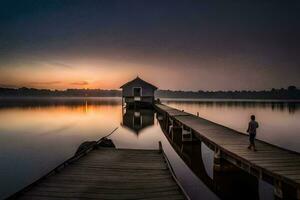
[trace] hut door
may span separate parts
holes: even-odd
[[[133,96],[136,97],[140,97],[141,95],[141,88],[139,87],[135,87],[137,88],[133,88]]]

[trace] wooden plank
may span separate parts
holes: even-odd
[[[293,164],[300,165],[300,159],[298,159],[294,160],[294,163],[291,162],[290,161],[288,158],[288,160],[284,159],[278,159],[280,160],[276,159],[278,160],[266,160],[254,161],[253,163],[257,164],[255,165],[268,164],[276,164],[274,165],[284,163],[290,164],[291,163],[293,166]]]
[[[261,144],[257,142],[256,143],[255,145],[256,147],[260,152],[264,151],[281,152],[282,152],[282,150],[277,148],[271,147],[264,144]],[[245,150],[247,146],[246,146],[242,144],[238,144],[236,145],[223,145],[224,148],[237,151],[240,150]],[[289,153],[288,151],[287,153]]]
[[[97,192],[93,191],[89,191],[84,193],[76,192],[77,193],[67,192],[59,192],[45,191],[27,194],[27,195],[34,196],[54,197],[57,198],[57,197],[69,199],[141,199],[156,198],[160,197],[161,198],[171,198],[176,196],[178,198],[179,196],[181,200],[182,199],[184,198],[182,196],[177,194],[179,192],[175,190],[173,191],[166,191],[147,193],[126,193],[118,194],[102,193],[98,191]],[[118,191],[115,192],[118,193]]]
[[[155,182],[172,180],[172,177],[170,176],[159,176],[153,177],[155,176],[143,177],[128,177],[129,173],[127,176],[100,176],[82,175],[74,175],[68,176],[64,175],[52,177],[52,179],[57,180],[55,181],[64,180],[85,181],[87,180],[90,181],[98,181],[96,180],[108,181],[112,182],[117,181],[129,182],[133,182],[133,183],[137,182],[141,183],[142,182]]]
[[[115,170],[123,169],[124,168],[128,168],[135,169],[137,170],[143,168],[141,169],[148,170],[159,169],[164,170],[162,169],[167,169],[167,166],[161,165],[154,166],[156,165],[154,165],[150,167],[139,165],[140,166],[130,165],[124,165],[124,164],[108,166],[106,165],[93,165],[77,164],[73,164],[80,167],[93,168],[99,169],[100,168],[109,168]]]
[[[255,155],[254,155],[250,153],[249,154],[245,153],[241,154],[237,153],[239,154],[235,154],[240,157],[248,160],[263,159],[269,160],[276,159],[287,159],[285,158],[293,159],[297,159],[297,157],[289,155],[283,156],[285,155],[281,155],[262,153]]]
[[[115,189],[109,188],[93,187],[93,193],[106,194],[113,194],[117,192],[121,192],[123,194],[147,194],[152,193],[167,192],[171,192],[178,191],[178,188],[176,187],[162,188],[158,188],[151,190],[148,189],[148,188],[141,190],[142,189],[137,190],[133,189],[123,189],[113,188]],[[41,192],[48,192],[71,193],[86,193],[90,191],[91,189],[92,188],[81,187],[77,187],[75,191],[72,187],[35,187],[34,189],[27,193],[27,194],[31,194]],[[88,188],[89,190],[89,191],[87,190]]]
[[[96,185],[98,185],[102,187],[113,188],[127,188],[125,189],[132,188],[134,185],[134,188],[138,189],[145,188],[152,189],[150,188],[161,187],[167,187],[176,186],[178,187],[174,181],[170,181],[156,182],[158,181],[151,182],[147,182],[147,184],[138,184],[130,182],[128,183],[117,181],[113,181],[107,182],[104,184],[100,184],[99,181],[95,180],[82,180],[84,181],[74,183],[74,181],[72,180],[59,180],[61,181],[53,180],[49,180],[49,179],[46,181],[44,181],[39,184],[44,185],[58,186],[63,185],[68,185],[76,187],[84,186],[89,187],[93,187]]]
[[[136,177],[143,176],[157,176],[166,175],[170,175],[168,171],[166,169],[165,171],[161,170],[153,172],[152,170],[149,170],[141,172],[137,172],[131,171],[132,172],[117,171],[112,172],[112,171],[97,169],[91,170],[87,169],[84,169],[80,170],[76,170],[68,171],[64,172],[64,175],[100,175],[98,174],[105,175],[115,175],[120,176],[127,175],[130,173],[132,173],[132,176]]]
[[[34,196],[26,195],[21,197],[20,198],[20,199],[25,200],[63,200],[66,198],[54,197],[48,197]]]
[[[300,170],[300,166],[281,166],[279,167],[275,166],[266,167],[269,169],[267,170],[273,171],[277,171],[292,170]]]
[[[287,175],[285,176],[291,179],[300,180],[300,174],[294,174],[292,175]]]
[[[175,194],[179,194],[178,188],[176,189],[172,189],[160,191],[152,191],[148,190],[146,193],[145,191],[133,190],[127,191],[129,190],[103,190],[96,188],[87,188],[83,190],[70,190],[72,189],[67,190],[64,187],[63,190],[62,190],[58,188],[54,189],[44,188],[35,188],[27,192],[27,195],[36,195],[47,194],[47,196],[59,196],[70,197],[74,196],[81,197],[86,197],[84,198],[90,197],[96,195],[96,196],[101,195],[105,195],[113,197],[117,197],[118,195],[122,195],[122,197],[127,196],[131,196],[131,197],[136,196],[140,196],[140,198],[143,198],[147,196],[149,197],[154,196],[161,195],[166,194],[164,195]]]
[[[53,197],[33,195],[26,195],[21,198],[23,200],[56,200],[71,199],[75,199],[73,198],[69,198],[63,197],[65,198],[57,197]],[[165,197],[164,196],[158,197],[144,198],[140,198],[140,200],[144,199],[151,200],[170,200],[168,199],[177,200],[181,200],[185,198],[179,195],[169,195]],[[127,198],[123,198],[120,196],[117,198],[106,198],[106,200],[124,199],[125,200]],[[82,199],[100,199],[98,198],[79,198]],[[132,198],[132,200],[136,200],[136,198]],[[78,199],[77,197],[76,199]]]
[[[231,149],[227,149],[228,151],[232,151],[231,152],[241,156],[245,155],[249,155],[258,156],[258,157],[263,155],[264,153],[264,155],[268,154],[268,153],[272,155],[272,154],[281,153],[279,152],[275,152],[271,150],[262,150],[258,148],[256,152],[252,152],[254,151],[248,149],[248,145],[249,147],[248,143],[247,145],[245,145],[244,149],[235,150]],[[257,153],[259,150],[259,154]]]
[[[95,168],[96,169],[86,169],[84,168],[80,170],[80,168],[73,168],[72,170],[68,170],[68,171],[64,173],[64,175],[68,175],[79,174],[77,175],[84,174],[96,174],[111,175],[109,174],[116,175],[121,175],[119,176],[130,174],[128,173],[132,173],[132,176],[137,176],[154,175],[152,176],[159,175],[157,176],[165,175],[169,175],[168,171],[166,170],[153,170],[155,171],[149,170],[141,170],[137,172],[134,172],[134,170],[126,171],[122,171],[116,170],[112,172],[113,171],[108,171],[107,169],[103,170]]]
[[[72,173],[105,173],[122,174],[126,174],[130,173],[134,175],[145,175],[150,174],[148,175],[154,174],[152,175],[161,174],[169,174],[169,173],[168,169],[162,170],[161,169],[145,170],[141,169],[137,170],[125,168],[123,169],[115,170],[113,171],[108,168],[97,168],[91,169],[79,167],[75,167],[75,166],[68,170],[69,171],[64,172],[65,174]]]
[[[274,159],[274,161],[277,160],[285,160],[291,162],[292,159],[296,159],[295,158],[294,156],[279,157],[275,157],[265,156],[264,157],[252,156],[242,155],[244,156],[239,156],[239,157],[252,162],[267,160],[273,161]]]
[[[160,104],[161,105],[157,104],[156,107],[157,107],[162,110],[163,110],[169,114],[171,116],[181,116],[192,115],[183,111],[181,111],[177,109],[171,108],[167,106]]]
[[[295,164],[300,164],[298,163],[285,162],[283,163],[275,163],[271,162],[269,163],[261,163],[258,165],[265,168],[270,167],[286,167],[293,166],[294,168]]]
[[[123,190],[126,192],[132,191],[133,192],[143,191],[144,192],[159,191],[169,190],[178,189],[177,185],[175,184],[172,186],[163,186],[165,187],[148,185],[145,187],[141,187],[135,188],[124,186],[126,187],[120,187],[121,185],[117,187],[115,186],[117,185],[99,185],[95,184],[97,185],[93,185],[93,188],[105,191],[106,190],[108,190],[112,192],[116,191]],[[74,189],[78,190],[86,188],[91,186],[89,186],[82,184],[69,185],[63,184],[57,184],[41,183],[35,188],[46,188],[55,189],[57,188],[61,190],[67,189],[65,190],[74,190]],[[152,190],[148,190],[151,186]]]
[[[140,166],[143,167],[151,168],[156,167],[163,166],[165,165],[161,162],[154,162],[150,163],[152,162],[147,163],[143,162],[125,162],[127,163],[121,162],[123,163],[117,162],[110,162],[110,165],[117,166],[132,166],[132,165],[140,167]],[[86,161],[78,164],[79,165],[86,165],[95,166],[93,165],[100,166],[98,165],[103,166],[108,166],[105,164],[105,160],[104,162],[97,161],[99,162],[95,161],[91,161],[91,162]],[[147,164],[151,164],[151,166],[144,166]]]
[[[300,170],[285,170],[281,171],[277,171],[277,173],[284,176],[289,175],[295,175],[300,174]]]

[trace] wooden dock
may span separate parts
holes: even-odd
[[[284,149],[256,139],[256,144],[258,151],[254,152],[247,149],[249,142],[248,135],[239,132],[183,111],[178,110],[162,104],[156,104],[155,106],[158,112],[163,116],[162,118],[165,122],[165,128],[169,131],[178,130],[182,134],[188,132],[194,137],[205,143],[210,148],[215,152],[215,167],[222,169],[222,164],[221,160],[224,159],[255,176],[274,185],[274,193],[277,197],[282,198],[293,193],[292,195],[294,199],[300,199],[300,154],[295,152]]]
[[[87,154],[64,168],[57,173],[54,173],[39,181],[11,198],[12,199],[44,200],[75,199],[107,199],[111,200],[122,199],[177,199],[188,199],[178,182],[167,159],[161,150],[139,150],[125,149],[102,148],[92,150]]]

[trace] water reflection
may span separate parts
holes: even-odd
[[[122,126],[128,128],[137,134],[138,134],[145,128],[153,125],[154,123],[154,110],[152,109],[141,109],[135,108],[137,109],[129,108],[122,108],[124,109],[122,114],[123,114],[122,122]]]
[[[271,108],[272,110],[285,112],[287,111],[290,113],[294,113],[300,110],[300,102],[298,101],[263,101],[253,100],[251,101],[243,100],[194,100],[181,99],[173,100],[169,99],[165,99],[162,101],[168,104],[175,104],[179,105],[182,104],[186,104],[195,105],[199,107],[218,107],[220,108],[225,107],[229,108],[233,107],[248,108]]]
[[[113,106],[120,105],[121,103],[121,99],[117,97],[116,98],[112,97],[100,97],[102,98],[92,97],[85,98],[77,97],[55,97],[51,98],[45,97],[37,97],[11,98],[5,97],[7,98],[0,97],[0,109],[15,108],[23,108],[30,109],[28,108],[47,107],[57,107],[66,106],[70,108],[77,108],[78,106],[97,105],[101,105]]]

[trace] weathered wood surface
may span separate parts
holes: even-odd
[[[190,114],[179,110],[174,108],[172,108],[168,106],[161,104],[156,104],[156,108],[157,107],[163,110],[171,116],[181,116],[190,115]]]
[[[138,150],[122,149],[101,148],[101,149],[92,151],[81,159],[68,166],[58,173],[50,176],[40,182],[19,196],[18,199],[97,199],[181,199],[185,199],[184,195],[172,177],[162,154],[157,150]]]
[[[192,129],[196,137],[216,148],[220,149],[223,155],[228,156],[234,159],[234,161],[239,161],[254,169],[258,170],[260,174],[266,174],[273,177],[276,180],[283,181],[293,185],[300,189],[300,154],[270,144],[256,139],[256,144],[258,151],[254,152],[247,149],[249,142],[248,135],[236,131],[205,119],[177,110],[176,115],[168,115],[174,120],[183,125]],[[173,109],[165,105],[156,104],[156,108],[161,111],[168,113],[172,110],[172,114],[176,112]]]

